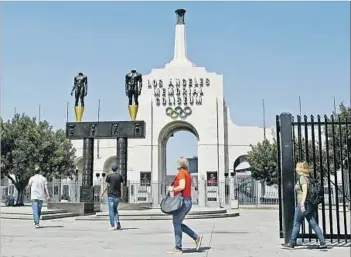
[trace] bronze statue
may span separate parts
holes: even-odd
[[[129,100],[129,105],[133,105],[133,103],[132,99],[134,98],[134,104],[137,105],[138,105],[138,98],[141,93],[142,87],[142,74],[138,73],[136,70],[132,70],[131,72],[126,75],[125,82],[125,92]]]
[[[71,92],[71,96],[73,96],[73,92],[75,91],[75,107],[79,106],[78,105],[79,99],[81,103],[81,107],[84,107],[84,97],[88,96],[87,95],[88,89],[88,81],[87,76],[80,72],[78,75],[74,77],[74,84]]]
[[[82,118],[84,111],[84,99],[87,95],[88,89],[88,81],[87,76],[80,72],[77,76],[74,77],[74,84],[71,92],[71,96],[73,96],[73,92],[75,91],[75,104],[74,108],[76,117],[76,121],[79,122],[83,119]],[[78,103],[80,99],[80,101],[81,105],[79,107]]]
[[[138,98],[141,93],[142,87],[142,74],[137,72],[136,70],[131,70],[131,72],[127,74],[126,73],[125,82],[125,92],[128,98],[129,102],[129,107],[128,105],[131,120],[133,121],[137,118],[136,117],[138,110]],[[158,81],[154,80],[154,85],[156,81],[156,85],[157,87],[157,82]],[[159,94],[159,88],[157,88],[158,92],[158,96]],[[133,103],[133,97],[134,99],[134,106]]]

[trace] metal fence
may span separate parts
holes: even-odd
[[[262,205],[279,205],[278,185],[274,185],[268,186],[265,182],[261,182],[254,179],[249,175],[237,175],[235,185],[235,199],[237,199],[240,205],[257,205],[255,206]]]
[[[296,184],[297,178],[297,174],[295,174],[295,167],[297,162],[306,161],[312,165],[312,172],[311,176],[319,181],[324,188],[324,197],[316,217],[321,227],[326,238],[340,242],[347,242],[351,240],[350,210],[351,160],[351,121],[338,119],[333,117],[323,117],[317,116],[317,118],[304,116],[302,119],[299,115],[295,121],[290,114],[284,113],[277,117],[277,132],[278,174],[282,189],[280,205],[279,220],[281,236],[287,241],[291,231],[287,230],[293,225],[287,222],[291,220],[286,214],[294,211],[296,204],[294,201],[294,189],[292,185]],[[312,238],[316,238],[309,225],[304,223],[301,230],[300,237],[303,239],[308,238],[310,242]]]
[[[192,199],[194,205],[199,204],[199,195],[201,191],[205,191],[205,198],[204,205],[210,207],[230,205],[230,200],[236,200],[240,206],[278,205],[278,187],[274,185],[270,186],[255,180],[249,175],[238,175],[230,180],[214,182],[209,183],[203,180],[203,187],[199,188],[201,184],[200,181],[196,181],[192,187]],[[150,182],[128,181],[127,193],[129,202],[149,206],[153,205],[153,200],[158,199],[157,205],[161,202],[162,198],[166,195],[168,186],[173,182],[171,181]],[[47,183],[50,194],[51,202],[80,202],[80,192],[81,180],[62,179]],[[94,202],[106,203],[107,199],[106,193],[101,199],[102,192],[106,189],[107,185],[102,179],[94,181]],[[13,185],[0,186],[0,198],[2,202],[6,202],[9,197],[17,199],[17,191]],[[24,203],[30,203],[30,196],[25,194]]]

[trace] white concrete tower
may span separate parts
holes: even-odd
[[[174,12],[176,13],[177,21],[175,28],[175,36],[174,51],[174,55],[173,59],[170,63],[166,64],[166,68],[171,67],[195,67],[195,66],[192,62],[188,60],[187,55],[186,38],[184,17],[186,12],[184,9],[178,9]]]

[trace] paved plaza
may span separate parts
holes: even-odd
[[[159,257],[168,256],[166,251],[172,247],[174,241],[171,221],[167,220],[159,221],[122,221],[123,231],[109,231],[107,221],[77,221],[73,218],[43,221],[41,229],[34,229],[32,221],[1,219],[1,257],[60,257],[64,256],[81,257],[111,256],[134,257]],[[318,250],[311,246],[305,246],[292,250],[282,249],[281,245],[282,241],[278,237],[278,210],[240,210],[241,217],[221,219],[189,220],[185,222],[204,236],[203,245],[199,252],[194,252],[192,240],[185,236],[183,242],[185,250],[184,256],[213,257],[230,257],[234,256],[247,257],[261,256],[274,257],[291,257],[296,256],[301,257],[328,256],[349,257],[351,248],[347,247],[333,247],[327,250]]]

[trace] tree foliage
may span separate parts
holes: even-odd
[[[19,193],[23,191],[29,179],[34,173],[35,166],[38,166],[43,173],[48,179],[65,177],[74,174],[75,167],[74,163],[75,151],[70,141],[65,138],[65,132],[61,130],[54,131],[47,121],[37,123],[35,118],[32,118],[24,114],[16,114],[13,118],[6,122],[0,119],[1,131],[1,164],[2,176],[6,177],[12,181]]]
[[[251,175],[253,178],[262,182],[266,182],[267,185],[277,184],[278,180],[277,179],[277,171],[278,173],[277,164],[277,151],[276,142],[271,142],[266,139],[264,141],[260,142],[256,145],[251,145],[251,149],[248,153],[247,158],[248,162],[250,165]]]
[[[330,158],[330,167],[332,171],[336,171],[340,169],[342,164],[344,163],[347,158],[347,150],[351,151],[351,149],[347,149],[347,144],[349,139],[351,139],[351,108],[347,107],[342,103],[339,106],[339,111],[333,114],[328,120],[331,124],[327,128],[326,134],[327,138],[325,145],[328,141],[328,151]]]

